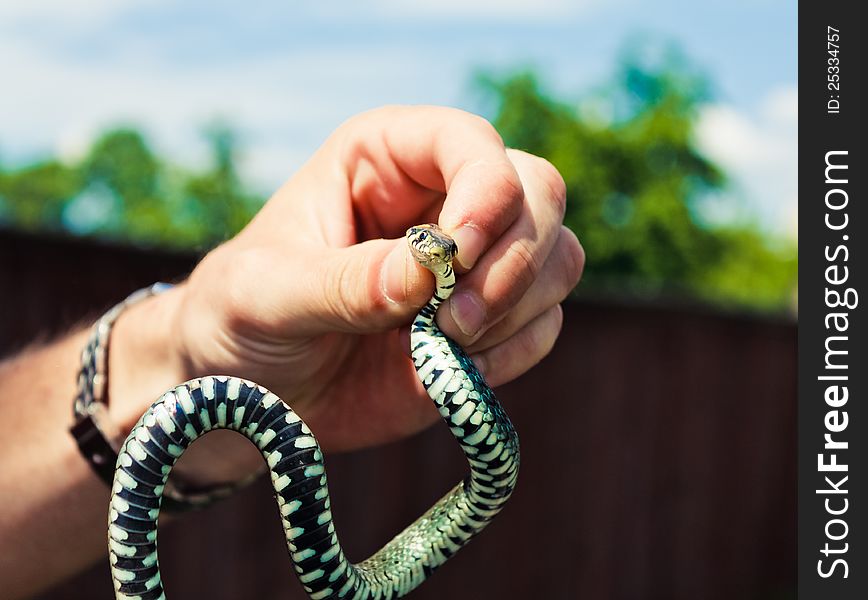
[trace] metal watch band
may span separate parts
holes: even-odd
[[[77,443],[82,454],[99,477],[111,487],[113,482],[118,453],[124,438],[118,427],[109,419],[107,406],[108,358],[111,330],[116,320],[125,309],[141,301],[172,288],[170,284],[159,282],[135,292],[106,312],[94,325],[88,340],[81,354],[81,368],[78,375],[77,392],[73,405],[74,423],[70,430]],[[262,474],[263,469],[237,482],[206,487],[189,485],[175,477],[169,480],[164,490],[162,508],[176,512],[201,508],[230,495],[238,489],[250,484]]]

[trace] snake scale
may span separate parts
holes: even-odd
[[[454,241],[433,224],[410,227],[406,236],[413,258],[435,274],[436,290],[411,324],[411,356],[421,382],[465,454],[471,472],[428,511],[367,560],[353,565],[344,555],[333,524],[322,453],[310,429],[288,405],[260,385],[236,377],[210,376],[191,380],[165,393],[147,410],[124,442],[117,462],[109,510],[108,542],[111,571],[117,599],[165,599],[157,556],[157,525],[163,489],[175,461],[194,440],[214,429],[225,428],[240,432],[257,446],[268,465],[290,556],[301,584],[312,599],[384,599],[401,597],[414,589],[492,520],[508,500],[516,483],[519,464],[518,439],[512,424],[483,378],[463,349],[442,333],[433,320],[439,305],[449,297],[456,282],[451,262],[458,250]]]

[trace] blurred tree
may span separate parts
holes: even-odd
[[[162,160],[155,155],[140,132],[128,126],[108,131],[95,140],[86,156],[76,164],[66,165],[54,160],[0,174],[0,221],[25,230],[68,231],[75,234],[93,235],[145,245],[208,248],[239,231],[264,200],[244,190],[235,167],[235,137],[230,129],[222,125],[214,125],[205,132],[213,156],[209,167],[201,171],[190,171]]]
[[[565,223],[578,234],[589,258],[580,290],[625,292],[642,295],[677,294],[698,295],[710,300],[777,309],[789,303],[797,276],[792,248],[774,249],[757,229],[749,225],[714,227],[702,222],[702,204],[712,191],[722,188],[727,181],[721,170],[698,151],[692,139],[698,104],[707,97],[707,84],[701,76],[691,71],[676,51],[665,51],[657,62],[642,61],[643,54],[632,54],[624,59],[613,86],[572,105],[547,95],[533,73],[525,72],[499,79],[482,75],[481,84],[495,99],[493,122],[508,146],[520,148],[549,159],[558,169],[566,181],[569,198]]]
[[[93,205],[92,222],[79,224],[82,229],[142,241],[162,241],[166,226],[171,226],[173,220],[164,214],[166,205],[159,197],[161,166],[139,132],[128,128],[109,131],[96,140],[80,168],[84,186],[71,206]]]
[[[17,170],[0,174],[0,222],[5,221],[21,229],[32,231],[43,229],[58,229],[62,227],[62,216],[65,204],[81,188],[81,177],[77,169],[68,167],[54,160],[48,160]]]
[[[241,229],[250,219],[262,203],[262,199],[252,195],[244,190],[235,166],[237,158],[236,153],[237,143],[235,133],[224,123],[214,123],[206,129],[205,133],[210,144],[212,155],[212,166],[210,170],[190,177],[184,184],[183,189],[188,208],[196,217],[200,224],[214,239],[226,239]]]

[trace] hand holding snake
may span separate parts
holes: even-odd
[[[560,324],[559,302],[578,281],[584,257],[575,236],[562,227],[564,183],[549,163],[505,147],[491,125],[462,111],[429,107],[391,107],[348,120],[270,200],[240,234],[208,254],[186,281],[125,311],[113,328],[109,364],[109,419],[128,432],[155,397],[182,382],[217,372],[256,381],[284,399],[310,424],[326,452],[358,448],[397,439],[426,427],[439,418],[410,362],[408,324],[433,293],[432,275],[410,257],[402,236],[414,223],[436,222],[457,241],[460,250],[454,265],[460,276],[453,295],[437,312],[437,324],[472,356],[490,384],[497,386],[518,376],[542,358],[554,343]],[[14,596],[28,596],[91,565],[105,553],[103,526],[108,492],[67,434],[70,402],[88,329],[83,328],[58,341],[12,361],[4,372],[7,394],[18,401],[5,403],[4,422],[14,450],[4,460],[5,488],[18,490],[8,504],[3,539],[10,560],[3,565],[16,584],[6,591]],[[233,434],[221,441],[217,431],[193,445],[175,467],[188,482],[206,485],[243,478],[262,463],[255,446]],[[55,539],[75,539],[77,544],[57,547]],[[38,560],[50,553],[51,564]]]
[[[438,326],[468,352],[493,387],[521,375],[546,355],[553,345],[562,323],[559,303],[577,283],[584,260],[578,240],[562,223],[565,198],[562,178],[547,161],[505,147],[495,130],[485,120],[454,109],[427,107],[393,107],[365,113],[343,124],[308,162],[271,199],[240,234],[205,257],[187,281],[148,306],[133,310],[161,345],[159,362],[123,364],[124,357],[142,355],[121,348],[126,316],[116,325],[110,397],[129,399],[129,410],[117,417],[130,428],[154,398],[177,383],[214,372],[240,376],[266,386],[304,416],[326,451],[347,450],[393,441],[431,425],[438,419],[408,359],[407,325],[429,298],[433,288],[432,275],[413,260],[402,237],[408,226],[436,221],[460,247],[455,263],[459,278],[454,294],[437,314]],[[231,480],[259,466],[260,457],[241,440],[234,455],[248,458],[214,473],[226,460],[221,444],[237,442],[231,435],[209,453],[206,440],[190,451],[190,477]],[[154,346],[142,333],[130,343]],[[376,427],[358,428],[358,422],[377,423]],[[137,400],[128,396],[133,388],[142,394]]]

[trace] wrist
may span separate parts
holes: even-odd
[[[177,323],[179,308],[184,291],[184,283],[163,293],[147,299],[125,310],[113,327],[109,344],[107,397],[109,414],[125,436],[129,432],[144,412],[161,394],[188,379],[185,360],[176,341]]]
[[[123,436],[128,435],[146,409],[165,392],[194,377],[215,373],[194,371],[193,362],[185,351],[181,333],[184,329],[180,322],[183,307],[189,288],[185,283],[130,307],[118,319],[113,328],[110,341],[107,397],[110,418],[118,425]],[[184,482],[195,487],[209,487],[217,485],[234,485],[255,471],[262,461],[257,449],[246,440],[230,432],[214,432],[187,450],[174,468]]]

